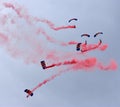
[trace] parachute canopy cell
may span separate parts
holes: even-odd
[[[74,20],[77,21],[79,19],[75,18],[73,18],[68,21],[69,23]]]
[[[41,65],[43,69],[46,69],[46,65],[44,59],[42,62],[41,60]]]
[[[95,37],[100,34],[103,34],[103,32],[98,32],[93,36]]]
[[[81,37],[85,36],[90,37],[90,35],[88,34],[82,34]]]

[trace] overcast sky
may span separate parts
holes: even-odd
[[[53,37],[58,40],[65,41],[69,41],[73,40],[77,41],[80,40],[84,41],[84,38],[79,37],[81,34],[86,33],[92,35],[101,30],[104,34],[100,36],[96,39],[92,38],[87,39],[88,43],[94,43],[98,42],[98,39],[102,39],[104,43],[108,43],[108,49],[104,52],[97,50],[91,54],[95,56],[102,61],[108,62],[112,59],[115,59],[118,65],[118,69],[114,72],[115,71],[107,72],[109,71],[96,70],[93,72],[85,72],[81,70],[80,72],[69,72],[62,75],[56,78],[35,91],[33,96],[26,100],[26,95],[23,90],[27,88],[31,89],[35,86],[40,82],[47,78],[59,70],[62,66],[50,69],[51,70],[43,70],[39,64],[26,64],[23,60],[18,58],[14,58],[10,55],[6,51],[1,45],[0,50],[0,107],[120,107],[120,68],[119,70],[120,58],[119,59],[120,52],[119,48],[120,32],[119,30],[120,26],[120,11],[119,13],[120,8],[119,3],[120,5],[120,0],[58,0],[60,1],[54,0],[14,0],[20,5],[24,6],[27,10],[30,15],[38,17],[47,19],[53,22],[56,26],[67,25],[70,18],[76,17],[79,21],[70,22],[78,27],[76,29],[72,29],[59,31],[53,31],[46,29],[47,33],[48,33]],[[69,51],[73,51],[75,47],[71,46],[65,47],[59,46],[59,50],[66,51],[67,47]],[[54,44],[50,44],[50,48],[51,47],[55,48]],[[11,0],[4,0],[9,1]]]

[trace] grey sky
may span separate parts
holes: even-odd
[[[71,22],[77,26],[77,28],[73,30],[58,31],[58,32],[47,30],[51,36],[59,40],[63,41],[77,40],[81,39],[80,35],[83,33],[88,33],[92,35],[99,31],[103,31],[104,34],[100,37],[103,41],[108,44],[108,49],[104,52],[99,51],[91,52],[90,55],[98,57],[102,61],[108,62],[111,59],[115,59],[118,64],[118,68],[116,72],[112,72],[102,71],[97,70],[93,72],[86,72],[82,71],[78,72],[69,72],[58,77],[52,81],[45,85],[40,88],[34,92],[34,96],[26,100],[26,94],[24,93],[24,89],[27,88],[31,89],[39,83],[56,72],[61,68],[59,67],[54,68],[44,72],[39,65],[29,64],[25,64],[23,60],[19,59],[13,59],[1,46],[0,53],[0,86],[1,84],[0,91],[0,107],[120,107],[120,77],[119,66],[120,62],[119,55],[119,50],[120,30],[119,32],[120,24],[120,14],[119,12],[120,8],[119,3],[120,5],[120,0],[58,0],[60,1],[54,0],[19,0],[21,1],[13,0],[18,2],[21,5],[25,6],[29,13],[30,14],[41,18],[45,18],[55,23],[55,26],[68,25],[68,20],[73,17],[79,18],[77,22]],[[89,44],[95,42],[98,40],[88,39]],[[73,47],[68,46],[68,50],[74,51]],[[63,50],[66,50],[65,46]],[[62,50],[62,47],[59,48]],[[53,45],[49,45],[53,47]],[[6,0],[4,1],[10,1]]]

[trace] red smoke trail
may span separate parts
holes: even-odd
[[[85,52],[93,50],[99,47],[98,45],[94,44],[90,44],[88,45],[82,45],[82,47],[81,52]]]
[[[98,66],[101,70],[107,70],[111,69],[112,70],[116,70],[118,65],[117,64],[114,60],[111,60],[111,61],[108,66],[103,65],[102,63],[98,63],[97,67]]]
[[[43,19],[43,20],[38,18],[34,18],[27,13],[23,8],[23,7],[17,5],[17,6],[10,3],[3,3],[6,8],[11,8],[16,12],[20,19],[23,18],[26,20],[27,20],[28,25],[31,24],[33,24],[34,27],[36,25],[33,23],[34,21],[38,22],[42,22],[46,23],[50,26],[51,26],[52,29],[54,29],[58,30],[62,28],[66,28],[65,29],[70,27],[71,29],[73,27],[74,29],[74,26],[70,26],[66,27],[68,26],[58,27],[55,28],[53,23],[45,19]],[[79,42],[73,41],[71,41],[67,43],[65,42],[61,42],[57,40],[56,40],[48,35],[42,28],[37,28],[36,35],[43,34],[48,41],[54,43],[64,46],[73,45],[77,44]],[[14,21],[18,19],[11,19],[12,21],[15,20]]]
[[[117,69],[117,65],[115,61],[113,60],[107,65],[106,66],[97,60],[97,58],[93,57],[89,58],[83,60],[73,59],[69,61],[66,61],[52,64],[48,66],[45,67],[48,68],[49,68],[57,66],[66,65],[73,65],[73,68],[71,69],[76,70],[76,68],[80,68],[78,70],[84,69],[84,68],[89,70],[91,68],[97,68],[101,70],[116,70]],[[75,69],[74,67],[75,65]]]
[[[75,64],[73,66],[68,69],[61,71],[57,71],[59,72],[46,79],[42,82],[40,83],[32,89],[32,93],[33,92],[39,88],[43,85],[44,85],[48,82],[49,82],[59,76],[63,73],[68,72],[73,70],[74,71],[82,70],[86,70],[90,71],[91,68],[93,72],[93,67],[94,69],[97,68],[101,70],[116,70],[117,69],[117,65],[115,61],[113,60],[107,65],[106,66],[104,65],[100,62],[94,57],[92,58],[88,58],[84,60],[80,60],[74,59],[70,61],[66,61],[62,63],[54,64],[52,65],[57,66],[69,64]]]
[[[55,43],[59,42],[58,41],[49,36],[44,30],[40,28],[40,29],[37,30],[37,34],[38,34],[42,33],[46,38],[49,42]]]
[[[66,45],[70,43],[61,42],[56,40],[50,36],[39,26],[35,23],[33,22],[36,20],[32,20],[35,18],[33,18],[29,15],[28,14],[22,7],[23,6],[14,5],[10,3],[3,3],[7,8],[4,9],[10,9],[15,10],[18,16],[17,17],[14,13],[10,13],[8,12],[0,14],[0,28],[1,26],[0,35],[0,45],[4,46],[4,47],[9,53],[9,54],[15,58],[22,58],[27,63],[38,63],[41,57],[42,58],[46,58],[53,50],[47,48],[47,43],[50,42],[54,43],[54,45],[57,44],[61,45],[66,44]],[[66,53],[58,51],[52,55],[53,57],[51,58],[47,59],[53,60],[52,58],[53,58],[54,56],[58,58],[56,59],[61,59],[63,54],[64,56]],[[39,36],[40,34],[45,35],[43,36],[47,39],[45,41],[43,37]]]
[[[77,70],[82,70],[80,69],[87,70],[93,69],[91,70],[93,70],[97,68],[97,69],[104,70],[116,70],[117,68],[117,63],[113,60],[110,61],[108,65],[104,65],[101,61],[100,63],[99,60],[97,58],[93,57],[89,58],[88,58],[84,60],[78,60],[77,63],[72,66],[71,69],[76,71]]]
[[[17,8],[16,5],[14,5],[10,3],[6,3],[8,2],[2,4],[7,8],[10,8],[14,10],[17,14],[19,17],[23,17],[24,18],[29,22],[31,23],[33,21],[34,23],[34,21],[38,22],[42,22],[48,24],[48,26],[52,29],[57,31],[58,30],[67,29],[71,28],[69,29],[73,28],[77,28],[76,27],[75,25],[71,25],[65,26],[55,27],[55,26],[52,22],[45,19],[41,19],[36,17],[30,17],[32,16],[28,15],[27,10],[25,13],[25,9],[24,11],[23,7],[17,5]]]
[[[22,8],[20,7],[15,7],[13,4],[9,3],[5,2],[7,3],[3,3],[3,5],[7,8],[11,8],[16,12],[18,16],[22,17],[22,12],[21,14]]]
[[[75,41],[71,41],[69,42],[65,43],[67,42],[62,42],[61,45],[64,46],[73,45],[77,45],[79,43]]]
[[[71,41],[67,43],[70,45],[78,44],[79,43],[75,41]]]
[[[26,10],[21,6],[17,5],[19,4],[14,4],[7,2],[3,3],[3,4],[6,8],[10,8],[10,9],[14,10],[21,20],[22,20],[23,17],[25,21],[26,20],[27,23],[30,27],[30,25],[33,26],[31,25],[35,26],[35,23],[33,22],[42,22],[48,24],[49,27],[54,30],[58,30],[72,28],[76,28],[76,26],[74,25],[63,26],[59,27],[55,27],[55,26],[51,21],[44,19],[42,19],[35,17],[30,16]],[[56,40],[50,36],[44,31],[46,30],[42,30],[44,29],[38,27],[37,29],[36,27],[36,35],[43,34],[48,41],[50,42],[64,46],[73,45],[77,44],[79,42],[73,41],[68,42],[68,43]],[[11,19],[11,23],[13,23],[18,19],[13,18],[15,19]],[[5,21],[5,18],[1,18],[4,19]],[[88,46],[91,47],[91,46],[92,45]],[[86,49],[89,50],[91,49]]]
[[[0,33],[0,45],[5,47],[5,48],[13,57],[17,57],[22,58],[28,63],[33,63],[38,64],[38,63],[40,60],[40,58],[45,59],[49,62],[56,61],[61,63],[53,63],[52,65],[48,66],[47,67],[47,68],[51,67],[65,65],[69,65],[66,67],[70,69],[60,71],[56,74],[45,80],[36,86],[32,91],[34,91],[43,85],[52,80],[58,76],[60,76],[62,73],[67,72],[70,70],[72,71],[87,70],[95,69],[106,70],[115,70],[117,69],[117,65],[115,61],[113,60],[107,65],[106,65],[101,62],[99,62],[97,58],[93,57],[82,60],[80,60],[81,55],[76,52],[66,53],[61,50],[57,51],[56,49],[50,49],[47,47],[47,43],[50,42],[57,44],[59,44],[63,46],[74,45],[75,45],[79,42],[73,41],[71,41],[67,43],[65,42],[61,42],[57,40],[56,40],[50,36],[48,34],[44,29],[39,26],[37,22],[41,22],[46,24],[52,29],[56,31],[57,30],[59,30],[71,28],[75,28],[75,26],[70,26],[72,25],[66,26],[55,27],[55,25],[51,22],[45,19],[41,19],[34,17],[30,16],[26,10],[21,6],[15,4],[15,5],[11,3],[3,3],[4,7],[8,9],[12,9],[17,15],[12,14],[12,13],[4,14],[0,14],[0,28],[1,26]],[[103,51],[104,50],[107,48],[107,45],[91,44],[87,45],[83,44],[82,47],[82,52],[89,52],[90,50],[99,49]],[[40,34],[44,35],[47,41],[43,40],[45,39],[41,37]],[[73,59],[71,60],[67,60],[67,58],[69,59]],[[52,56],[51,54],[52,52]]]
[[[105,44],[100,46],[99,45],[99,49],[102,51],[106,50],[108,46],[109,45]]]
[[[34,92],[36,89],[40,88],[41,86],[61,75],[63,72],[65,72],[66,70],[65,71],[60,71],[50,77],[44,80],[44,81],[38,84],[37,86],[35,86],[31,91]],[[68,71],[68,70],[67,71]]]
[[[21,6],[17,5],[19,4],[14,4],[7,2],[3,3],[3,5],[7,8],[14,10],[21,20],[24,19],[30,27],[30,25],[33,26],[34,26],[37,21],[37,23],[40,22],[45,23],[52,29],[57,31],[58,30],[67,29],[72,28],[76,28],[76,26],[75,25],[71,25],[65,26],[55,27],[55,26],[51,21],[44,19],[42,19],[35,17],[30,16],[26,10]],[[37,36],[39,34],[43,34],[49,42],[55,43],[63,46],[72,45],[72,42],[64,43],[66,42],[61,42],[57,40],[56,40],[48,35],[45,31],[46,30],[42,30],[44,29],[38,27],[36,32]],[[11,23],[13,23],[14,25],[16,19],[11,19]]]
[[[81,48],[81,52],[85,52],[96,49],[97,48],[102,44],[102,43],[101,39],[100,42],[97,44],[92,44],[86,45],[88,44],[84,44],[80,45],[83,46]],[[101,50],[101,49],[100,48],[100,50]]]
[[[43,34],[45,36],[46,40],[47,40],[52,43],[57,44],[63,46],[75,45],[79,42],[75,41],[73,41],[65,42],[56,40],[48,35],[44,30],[40,28],[40,29],[37,30],[37,34]]]
[[[76,59],[72,59],[74,60],[61,62],[54,64],[52,64],[48,66],[45,64],[47,66],[44,68],[47,68],[45,69],[57,66],[65,65],[76,64],[77,62],[77,60]]]
[[[66,29],[71,28],[76,28],[76,26],[75,25],[71,25],[65,26],[55,27],[55,26],[52,22],[45,19],[41,19],[36,17],[33,19],[37,22],[42,22],[48,24],[48,26],[52,29],[57,31],[58,30]]]
[[[1,33],[0,34],[0,45],[2,45],[8,43],[9,40],[7,36]]]
[[[75,45],[79,42],[73,41],[71,41],[67,43],[65,42],[61,42],[54,39],[45,32],[45,30],[44,30],[34,23],[35,22],[39,22],[39,21],[43,22],[48,23],[48,25],[54,28],[55,28],[53,23],[45,19],[41,20],[41,19],[30,16],[26,10],[21,6],[17,5],[13,5],[12,3],[3,3],[5,7],[6,8],[14,10],[17,13],[18,17],[11,13],[11,16],[10,16],[6,14],[5,15],[1,14],[0,17],[1,18],[6,20],[0,20],[1,24],[1,29],[0,33],[3,35],[0,38],[0,44],[4,45],[7,50],[13,57],[17,57],[22,58],[28,63],[38,63],[41,57],[42,58],[48,58],[53,61],[54,61],[54,58],[57,58],[58,60],[63,59],[63,56],[68,56],[71,58],[77,57],[78,56],[78,52],[71,52],[71,54],[59,51],[55,51],[57,52],[53,53],[54,50],[51,50],[46,47],[48,41],[49,41],[50,42],[62,45],[62,46]],[[85,47],[86,50],[82,49],[82,51],[88,51],[96,49],[105,50],[107,47],[107,45],[102,46],[98,47],[97,44],[90,44],[86,46],[88,47],[87,48]],[[40,33],[44,35],[46,38],[48,40],[47,42],[43,40],[44,39],[40,37],[42,36],[38,36]],[[16,23],[13,24],[11,21],[14,20]],[[49,57],[50,53],[52,53],[52,57]],[[31,23],[31,27],[30,25]],[[26,24],[23,24],[24,23]],[[83,47],[84,49],[84,46]]]
[[[54,28],[53,26],[52,29],[57,30],[65,29],[72,28],[76,28],[76,26],[75,25],[71,26],[73,25],[69,25],[67,26],[63,26]]]

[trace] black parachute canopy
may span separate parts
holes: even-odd
[[[75,18],[70,19],[68,22],[70,22],[74,20],[77,21],[79,19]]]

